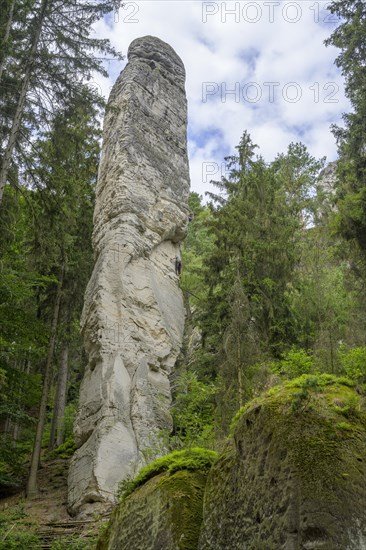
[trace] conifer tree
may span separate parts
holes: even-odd
[[[60,312],[63,311],[64,323],[64,334],[60,337],[64,355],[60,363],[58,399],[55,406],[55,415],[51,446],[53,447],[61,417],[65,404],[65,379],[67,375],[68,354],[67,349],[72,322],[79,318],[83,294],[90,272],[92,255],[91,244],[92,211],[99,153],[98,137],[100,133],[93,96],[87,88],[73,98],[67,108],[60,111],[55,118],[51,131],[46,133],[37,145],[39,156],[34,174],[34,182],[36,189],[33,199],[40,213],[45,206],[48,211],[44,216],[40,217],[38,226],[39,236],[37,245],[41,250],[39,269],[46,269],[57,276],[57,287],[50,297],[52,313],[48,350],[43,379],[43,391],[38,419],[30,473],[26,493],[31,496],[37,493],[37,475],[50,388],[53,377],[53,371],[55,347],[60,329]]]
[[[333,0],[329,6],[329,10],[343,21],[326,41],[326,45],[333,45],[341,50],[335,62],[337,66],[341,68],[345,81],[346,94],[352,103],[353,112],[343,115],[345,125],[342,127],[334,126],[333,131],[338,143],[338,150],[339,154],[338,169],[339,182],[337,207],[339,212],[339,228],[345,238],[356,241],[366,260],[366,73],[365,69],[366,63],[366,6],[364,0]]]
[[[18,9],[9,3],[3,23],[4,29],[3,48],[1,57],[2,77],[5,86],[12,87],[1,106],[1,110],[6,113],[7,129],[2,135],[4,142],[0,174],[0,205],[5,185],[8,181],[12,162],[16,165],[20,163],[29,148],[32,135],[35,131],[44,130],[50,125],[56,109],[66,105],[71,97],[75,96],[82,85],[92,78],[94,72],[107,75],[102,59],[108,56],[121,59],[121,55],[113,48],[107,39],[99,39],[91,37],[92,26],[101,17],[120,6],[120,0],[99,0],[91,3],[83,0],[40,0],[29,4],[26,0],[22,0],[21,5],[24,9]],[[31,125],[33,131],[29,132],[26,122]],[[23,31],[19,33],[19,25],[23,26]],[[16,154],[17,162],[13,162]]]

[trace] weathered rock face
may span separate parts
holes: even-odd
[[[325,377],[307,377],[279,388],[274,388],[267,394],[250,403],[240,418],[235,431],[234,440],[211,469],[206,486],[203,524],[198,549],[203,550],[316,550],[366,550],[366,415],[362,399],[353,388]]]
[[[69,475],[69,511],[79,513],[86,504],[87,509],[103,507],[105,502],[112,501],[120,480],[134,474],[144,462],[144,453],[153,443],[158,430],[171,427],[169,375],[180,349],[184,326],[184,306],[174,269],[174,260],[187,229],[189,181],[186,141],[187,113],[184,85],[185,75],[183,63],[170,46],[155,37],[148,36],[133,41],[128,52],[128,63],[112,89],[105,118],[103,147],[97,186],[93,241],[96,258],[94,270],[86,292],[82,323],[85,346],[89,359],[81,389],[79,410],[76,422],[76,443],[78,448],[72,460]]]
[[[317,186],[318,192],[322,192],[329,196],[334,196],[336,191],[337,177],[337,163],[338,162],[334,161],[327,164],[320,174],[318,180]]]
[[[318,180],[316,186],[317,195],[322,199],[322,209],[320,213],[321,217],[326,215],[337,210],[336,201],[337,177],[337,162],[333,161],[324,168],[319,175]]]
[[[97,546],[97,550],[196,550],[202,521],[203,498],[207,472],[192,472],[183,470],[170,475],[165,473],[156,476],[138,489],[116,508],[112,516],[106,533],[100,540]]]

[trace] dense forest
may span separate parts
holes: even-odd
[[[196,446],[219,449],[229,431],[233,415],[257,394],[281,381],[310,373],[344,375],[362,383],[366,381],[366,92],[365,60],[366,6],[360,0],[333,0],[329,9],[343,20],[327,41],[341,51],[335,61],[343,73],[353,112],[344,115],[343,127],[333,127],[329,139],[337,139],[339,160],[326,169],[326,160],[313,158],[302,143],[292,143],[270,163],[264,159],[245,128],[233,155],[225,159],[229,175],[214,183],[218,193],[209,195],[207,203],[195,192],[189,198],[193,215],[182,251],[183,270],[180,282],[187,310],[186,333],[178,368],[172,379],[174,432],[161,436],[170,450]],[[37,473],[40,457],[70,456],[74,449],[72,429],[85,362],[79,328],[84,293],[93,265],[91,241],[95,186],[100,152],[102,98],[87,84],[94,71],[105,74],[103,61],[107,56],[121,58],[108,41],[88,38],[92,23],[119,6],[121,2],[103,0],[90,4],[77,0],[35,2],[6,0],[0,15],[1,44],[0,55],[1,166],[0,193],[0,485],[3,495],[26,486],[29,497],[37,492]]]

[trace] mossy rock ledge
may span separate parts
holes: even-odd
[[[348,380],[326,375],[311,376],[307,375],[277,387],[249,403],[236,418],[233,430],[233,440],[211,469],[206,486],[204,504],[204,517],[198,546],[199,550],[237,550],[366,550],[366,419],[364,399]]]
[[[204,491],[209,470],[217,454],[203,449],[195,449],[191,451],[178,451],[164,457],[143,469],[133,482],[120,503],[114,510],[106,531],[98,542],[96,550],[197,550],[202,519]]]

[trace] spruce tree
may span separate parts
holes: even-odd
[[[341,18],[341,23],[326,41],[326,45],[333,45],[341,50],[335,62],[337,66],[341,68],[345,81],[346,94],[352,103],[353,112],[343,115],[344,121],[344,127],[333,126],[333,131],[337,140],[339,153],[338,170],[339,181],[337,206],[339,213],[339,227],[341,232],[347,239],[356,241],[366,261],[366,69],[366,6],[364,0],[333,0],[329,6],[330,12]]]
[[[80,0],[42,0],[30,3],[24,0],[20,4],[25,9],[13,9],[10,3],[3,24],[5,34],[1,58],[2,76],[1,84],[10,89],[0,106],[5,118],[7,130],[3,131],[4,142],[0,174],[0,204],[5,186],[9,180],[12,164],[19,167],[30,147],[34,147],[33,134],[49,127],[56,110],[67,105],[69,98],[75,96],[83,85],[92,79],[94,73],[108,75],[102,61],[107,57],[122,59],[120,55],[107,39],[99,39],[91,37],[92,27],[96,21],[110,12],[119,8],[121,0],[99,0],[91,3]],[[20,33],[19,26],[23,29]]]

